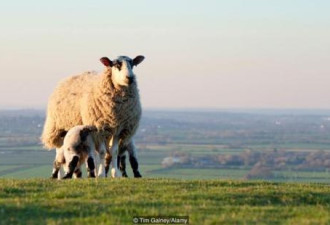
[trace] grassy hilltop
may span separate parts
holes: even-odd
[[[189,216],[190,224],[330,224],[330,189],[328,184],[321,184],[275,183],[252,181],[254,182],[223,180],[199,180],[149,179],[87,179],[54,181],[46,179],[28,179],[24,180],[8,179],[0,179],[0,225],[19,224],[119,224],[132,224],[133,216]]]

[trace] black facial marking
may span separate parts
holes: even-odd
[[[113,66],[114,66],[120,71],[122,67],[122,62],[120,61],[115,61]]]
[[[132,69],[134,65],[134,64],[132,59],[128,60],[128,62],[130,65]]]

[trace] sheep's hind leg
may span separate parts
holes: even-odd
[[[128,177],[126,170],[126,155],[124,154],[119,156],[118,155],[118,160],[119,168],[123,177]]]
[[[110,153],[108,151],[105,156],[105,177],[109,176],[108,175],[109,170],[112,159],[112,157]]]
[[[127,149],[127,150],[129,154],[129,159],[133,172],[135,178],[139,178],[143,176],[140,173],[138,169],[138,162],[136,154],[136,149],[133,141],[132,141],[128,144]]]

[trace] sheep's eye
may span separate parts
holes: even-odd
[[[117,62],[115,65],[118,70],[120,70],[122,65],[122,62]]]

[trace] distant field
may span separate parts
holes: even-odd
[[[330,223],[330,192],[329,185],[284,183],[254,182],[223,180],[201,180],[143,179],[91,179],[56,181],[45,179],[28,179],[22,180],[0,179],[0,224],[6,225],[47,224],[91,225],[96,224],[133,224],[132,220],[136,216],[188,216],[190,224],[282,224],[297,225],[310,224],[325,225]]]
[[[231,151],[223,146],[216,146],[202,145],[198,146],[184,145],[174,146],[176,145],[164,145],[160,146],[150,145],[147,149],[139,152],[140,169],[143,176],[151,178],[169,178],[192,179],[235,179],[242,180],[250,169],[242,168],[163,168],[161,164],[163,158],[168,156],[170,152],[178,151],[183,152],[188,152],[192,155],[197,156],[203,153],[213,155],[225,152]],[[40,146],[28,147],[35,150],[20,150],[16,149],[4,150],[0,150],[2,153],[0,159],[0,178],[17,178],[21,179],[28,178],[49,178],[52,170],[52,163],[55,155],[55,151],[40,150]],[[292,171],[276,171],[274,181],[310,182],[325,183],[330,183],[330,172],[314,172]],[[129,176],[133,177],[129,162],[127,162],[127,171]],[[83,167],[84,175],[87,174]],[[234,148],[234,152],[240,152]]]
[[[196,165],[167,168],[163,168],[161,164],[164,158],[178,154],[185,154],[191,157],[217,157],[221,155],[238,155],[248,151],[255,151],[264,152],[276,150],[298,152],[317,152],[321,150],[325,152],[330,152],[330,116],[329,111],[314,112],[310,111],[306,112],[278,111],[271,112],[253,111],[190,111],[160,111],[144,110],[140,126],[135,138],[138,148],[138,153],[141,171],[144,177],[153,177],[193,179],[243,179],[249,171],[253,165],[243,166],[215,166],[211,168],[205,165],[198,169]],[[39,139],[44,121],[45,111],[26,110],[0,111],[0,177],[13,178],[46,178],[50,176],[55,151],[49,151],[42,149]],[[315,182],[330,183],[330,168],[324,167],[320,169],[309,168],[305,171],[288,168],[281,170],[273,171],[273,181]],[[127,162],[127,172],[132,176],[130,167]]]

